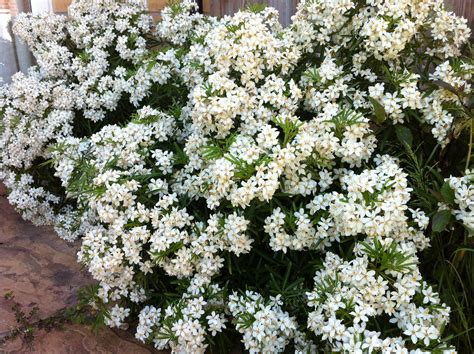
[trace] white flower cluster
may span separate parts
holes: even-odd
[[[452,133],[454,126],[454,116],[442,107],[450,104],[459,107],[466,103],[472,92],[471,84],[470,83],[474,74],[474,64],[462,63],[455,71],[448,60],[437,66],[434,72],[430,76],[433,81],[441,83],[442,87],[435,90],[423,99],[423,109],[424,119],[431,125],[433,125],[432,132],[433,136],[444,145],[450,140],[449,134]],[[460,94],[464,95],[461,98]]]
[[[62,81],[44,80],[36,68],[31,68],[27,74],[18,73],[13,76],[11,84],[0,88],[0,108],[2,119],[0,139],[0,178],[10,192],[8,197],[11,204],[21,211],[24,218],[33,221],[36,225],[56,224],[56,209],[59,205],[60,199],[57,195],[49,192],[45,186],[39,185],[35,181],[33,171],[29,171],[41,158],[46,156],[46,147],[60,137],[66,137],[72,134],[74,114],[71,110],[72,102],[71,92]],[[70,235],[68,231],[59,233],[68,240]]]
[[[439,342],[440,332],[449,320],[449,309],[445,304],[441,304],[438,295],[423,281],[416,265],[418,261],[409,243],[397,244],[392,238],[381,241],[376,239],[355,245],[356,257],[349,262],[332,253],[327,253],[322,270],[318,271],[314,277],[315,285],[314,290],[308,294],[308,305],[315,308],[308,316],[308,326],[317,334],[332,344],[333,350],[344,352],[404,352],[413,345],[418,345],[422,348],[436,348],[445,352],[454,352],[453,348],[445,347],[445,343]],[[382,315],[390,316],[389,325],[382,331],[378,328],[379,320]],[[385,336],[389,331],[398,334],[395,336]],[[389,330],[390,326],[399,330]],[[426,352],[426,349],[417,352]]]
[[[427,225],[427,218],[422,211],[416,211],[417,226],[412,226],[407,204],[410,198],[410,190],[407,186],[407,176],[398,166],[395,159],[385,155],[375,158],[376,168],[372,170],[366,169],[360,174],[355,174],[354,171],[341,169],[336,171],[342,193],[334,191],[319,194],[304,207],[293,213],[289,212],[282,212],[281,208],[277,208],[265,221],[265,230],[270,236],[270,245],[273,250],[285,252],[289,249],[297,250],[312,249],[323,249],[330,246],[335,241],[341,241],[341,237],[355,236],[363,234],[373,238],[390,238],[400,241],[411,239],[418,249],[424,249],[428,244],[429,240],[424,236],[423,231]],[[324,180],[324,189],[328,189],[332,182],[329,176],[329,183]],[[294,234],[287,233],[293,229]]]
[[[451,12],[446,11],[441,0],[425,1],[414,4],[410,1],[371,1],[366,4],[360,4],[354,1],[301,1],[290,29],[293,33],[295,42],[301,44],[301,52],[312,52],[315,45],[325,44],[326,53],[322,62],[316,67],[309,65],[308,71],[302,80],[307,93],[305,103],[308,108],[318,112],[326,103],[342,98],[351,97],[351,104],[356,108],[366,108],[371,106],[369,98],[377,100],[394,123],[402,123],[408,114],[416,120],[420,114],[427,123],[433,126],[432,133],[441,144],[448,144],[454,125],[453,111],[457,109],[447,104],[446,94],[451,97],[451,101],[459,108],[469,96],[471,91],[469,82],[473,76],[472,64],[462,63],[454,68],[449,67],[449,61],[444,62],[430,77],[429,82],[442,81],[463,92],[461,98],[449,93],[447,89],[419,92],[426,80],[420,77],[420,70],[401,63],[399,58],[403,57],[405,63],[414,62],[421,51],[425,51],[428,56],[447,60],[460,55],[460,47],[469,41],[471,32],[465,19],[457,17]],[[337,63],[332,57],[334,53],[346,51],[348,57],[340,57]],[[380,76],[385,76],[388,86],[381,82]],[[366,81],[365,86],[358,83],[361,79]],[[386,75],[387,69],[391,74]],[[430,70],[429,66],[424,70]]]
[[[22,176],[30,175],[29,180],[33,180],[33,163],[48,157],[47,147],[61,139],[77,134],[84,134],[77,125],[78,116],[95,121],[104,119],[106,112],[115,110],[123,96],[130,95],[131,101],[136,103],[148,93],[143,88],[138,99],[134,97],[142,86],[136,85],[135,74],[128,72],[148,53],[144,34],[150,31],[152,20],[145,12],[142,1],[130,0],[120,2],[105,0],[95,1],[78,1],[69,7],[69,17],[47,14],[21,14],[14,19],[13,31],[30,46],[38,65],[25,74],[19,73],[12,78],[12,83],[0,88],[0,110],[2,114],[2,133],[0,137],[1,168],[0,175],[11,192],[9,201],[28,219],[37,224],[58,224],[61,236],[66,239],[74,239],[78,234],[64,224],[71,224],[75,217],[69,208],[60,210],[57,205],[60,197],[43,189],[35,194],[25,193],[24,182],[18,183]],[[161,68],[169,59],[159,55],[157,65]],[[166,81],[162,74],[147,81]],[[159,73],[158,69],[152,68],[152,74]],[[35,208],[43,212],[32,212]],[[114,55],[118,60],[111,62]],[[28,198],[30,203],[23,202]]]
[[[11,189],[8,198],[9,202],[18,209],[22,210],[24,219],[35,220],[37,225],[41,225],[55,222],[55,215],[52,206],[59,203],[59,198],[50,193],[42,187],[35,186],[34,181],[32,176],[28,174],[17,175],[13,173],[2,175],[3,181],[6,187]]]
[[[86,118],[96,121],[104,119],[107,111],[115,110],[122,96],[134,93],[134,76],[139,75],[139,71],[134,75],[128,72],[131,64],[137,64],[147,53],[145,34],[151,30],[151,17],[145,13],[143,2],[139,0],[129,0],[121,2],[109,0],[92,1],[78,1],[69,6],[69,17],[67,22],[63,16],[22,14],[17,17],[13,26],[14,32],[29,45],[38,63],[39,70],[44,77],[63,78],[66,82],[68,89],[73,92],[74,108],[82,110]],[[111,59],[115,52],[118,56],[113,64]]]
[[[197,2],[190,0],[184,0],[180,2],[175,2],[164,8],[161,13],[162,20],[156,26],[156,36],[175,45],[183,45],[195,37],[199,37],[210,28],[207,26],[203,26],[205,22],[213,22],[216,20],[212,18],[204,18],[204,16],[198,12],[199,8]]]
[[[235,294],[229,296],[229,300],[228,307],[234,319],[237,331],[243,334],[243,342],[247,350],[251,353],[268,353],[283,352],[286,346],[295,335],[297,329],[297,325],[294,318],[290,317],[289,314],[281,309],[282,302],[280,297],[265,299],[259,294],[251,291],[246,291],[244,295],[240,296]]]
[[[410,124],[426,130],[442,145],[447,145],[462,118],[460,110],[468,104],[474,65],[457,57],[470,34],[465,21],[444,10],[441,0],[403,1],[302,0],[290,26],[282,29],[274,8],[244,11],[218,19],[199,15],[194,1],[184,0],[166,7],[155,29],[140,0],[75,0],[67,16],[19,15],[13,29],[31,48],[39,64],[27,73],[15,75],[11,84],[0,89],[0,176],[9,190],[9,201],[29,219],[41,224],[52,224],[63,239],[81,238],[80,260],[99,283],[98,298],[108,308],[107,325],[120,328],[139,311],[136,338],[177,353],[204,353],[215,336],[232,326],[243,335],[243,344],[249,352],[315,352],[320,342],[327,351],[354,352],[423,352],[452,349],[442,340],[449,309],[420,275],[416,253],[430,245],[425,233],[429,220],[422,210],[409,208],[412,196],[408,178],[397,159],[388,155],[376,138]],[[473,229],[473,201],[472,172],[448,180],[455,194],[456,218]],[[282,285],[243,282],[265,269],[268,263],[289,270]],[[312,258],[300,279],[294,279],[299,256]],[[325,259],[322,269],[316,269],[314,259]]]
[[[187,60],[204,66],[190,94],[192,106],[191,117],[196,128],[206,134],[215,133],[217,137],[226,137],[231,129],[239,127],[243,134],[254,134],[275,115],[290,116],[297,108],[300,92],[295,82],[284,77],[295,65],[299,57],[299,52],[291,46],[291,42],[286,37],[279,38],[278,12],[270,8],[261,13],[239,12],[232,17],[225,17],[206,33],[202,43],[192,44]]]
[[[226,328],[226,319],[222,309],[225,309],[222,289],[215,285],[211,285],[206,291],[198,295],[194,295],[184,294],[182,299],[168,306],[162,311],[152,306],[147,306],[142,309],[139,316],[139,322],[136,334],[136,338],[145,342],[152,342],[156,348],[161,350],[170,347],[174,353],[205,353],[208,346],[206,339],[207,336],[211,337],[222,331]]]
[[[455,217],[463,223],[471,235],[474,233],[474,171],[466,170],[464,177],[451,177],[447,179],[448,184],[454,192],[454,201],[457,206],[453,213]]]
[[[137,113],[137,120],[122,128],[118,126],[107,126],[87,140],[72,138],[61,141],[53,155],[56,162],[56,174],[61,180],[70,196],[76,196],[80,207],[87,211],[88,229],[83,237],[79,260],[87,265],[92,275],[100,282],[103,301],[129,296],[139,290],[136,277],[140,274],[152,274],[155,266],[161,267],[168,275],[180,278],[193,276],[194,293],[209,283],[222,266],[224,260],[218,253],[225,251],[238,255],[250,252],[252,240],[246,235],[248,220],[234,212],[227,215],[220,213],[212,214],[205,222],[195,221],[185,208],[180,207],[177,194],[173,192],[171,169],[176,160],[171,151],[159,148],[160,143],[165,145],[171,143],[176,129],[174,118],[145,106]],[[87,191],[81,190],[80,195],[76,195],[75,183],[70,182],[76,178],[86,185]],[[156,198],[150,203],[152,195]]]

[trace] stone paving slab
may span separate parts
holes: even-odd
[[[22,343],[20,339],[8,343],[5,353],[14,354],[24,353],[57,354],[80,354],[84,353],[105,354],[148,354],[158,352],[154,350],[136,342],[130,333],[122,331],[114,331],[110,329],[101,329],[98,333],[94,333],[90,328],[80,325],[66,325],[61,329],[57,329],[50,332],[41,331],[36,334],[32,347]],[[1,349],[0,353],[3,353]]]
[[[10,321],[5,321],[5,312],[11,312],[7,303],[2,297],[6,292],[12,291],[17,302],[26,307],[35,302],[43,315],[50,315],[62,308],[74,304],[76,291],[81,287],[92,281],[85,273],[81,272],[80,266],[76,261],[77,244],[70,244],[60,239],[50,228],[42,227],[36,227],[30,223],[22,220],[3,196],[0,200],[0,294],[0,333],[4,332],[11,325]]]
[[[16,326],[16,321],[9,301],[4,299],[4,293],[12,291],[16,301],[27,311],[37,304],[40,318],[47,318],[62,308],[73,305],[76,300],[76,293],[79,288],[92,282],[91,278],[81,270],[76,258],[79,243],[72,244],[60,239],[51,228],[35,226],[23,220],[8,203],[0,183],[0,338],[7,334],[11,328]],[[8,342],[0,348],[0,353],[76,353],[156,353],[158,352],[135,341],[132,335],[124,331],[113,331],[109,329],[101,329],[97,335],[84,325],[65,325],[63,330],[56,329],[50,332],[38,332],[35,336],[32,348],[28,348],[20,339]]]

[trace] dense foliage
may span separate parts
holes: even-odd
[[[53,225],[61,238],[81,241],[78,259],[99,283],[91,298],[105,323],[116,328],[131,323],[139,340],[177,352],[198,353],[214,347],[218,352],[229,352],[238,337],[249,352],[455,352],[472,352],[474,270],[473,246],[474,220],[473,151],[474,117],[471,82],[474,64],[469,45],[470,32],[465,20],[446,10],[441,0],[301,0],[290,27],[281,28],[275,9],[254,5],[230,17],[212,18],[197,13],[194,1],[172,2],[155,25],[139,0],[75,0],[67,16],[19,14],[12,29],[29,45],[38,63],[27,74],[19,73],[1,89],[0,175],[8,189],[10,203],[33,223]]]

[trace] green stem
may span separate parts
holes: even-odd
[[[470,165],[470,161],[472,152],[473,141],[474,129],[474,118],[471,118],[470,133],[469,144],[468,149],[468,153],[467,157],[465,170],[467,170],[468,169]]]

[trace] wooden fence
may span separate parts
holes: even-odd
[[[232,14],[242,8],[246,7],[250,3],[264,3],[277,9],[280,14],[280,20],[283,25],[287,25],[290,23],[291,17],[295,12],[298,0],[225,0],[203,0],[203,7],[204,13],[217,16],[228,15]]]
[[[202,0],[203,12],[211,15],[218,16],[229,15],[234,13],[250,3],[264,3],[277,9],[280,13],[280,20],[283,25],[289,25],[291,17],[294,13],[299,0]],[[469,20],[472,28],[472,20],[474,20],[474,0],[446,0],[447,6],[453,10],[457,14],[463,16]],[[146,0],[150,12],[158,18],[161,10],[166,4],[168,0]],[[71,0],[52,0],[52,9],[56,12],[66,12]]]
[[[287,25],[291,22],[291,17],[295,12],[298,0],[203,0],[204,12],[211,15],[220,16],[234,13],[239,9],[244,7],[249,3],[253,2],[264,3],[276,8],[280,13],[280,20],[283,25]],[[445,0],[446,6],[457,14],[468,19],[471,28],[474,28],[474,0]]]
[[[446,0],[445,2],[447,7],[451,9],[458,15],[465,17],[469,22],[471,29],[473,29],[473,36],[474,34],[474,0]]]

